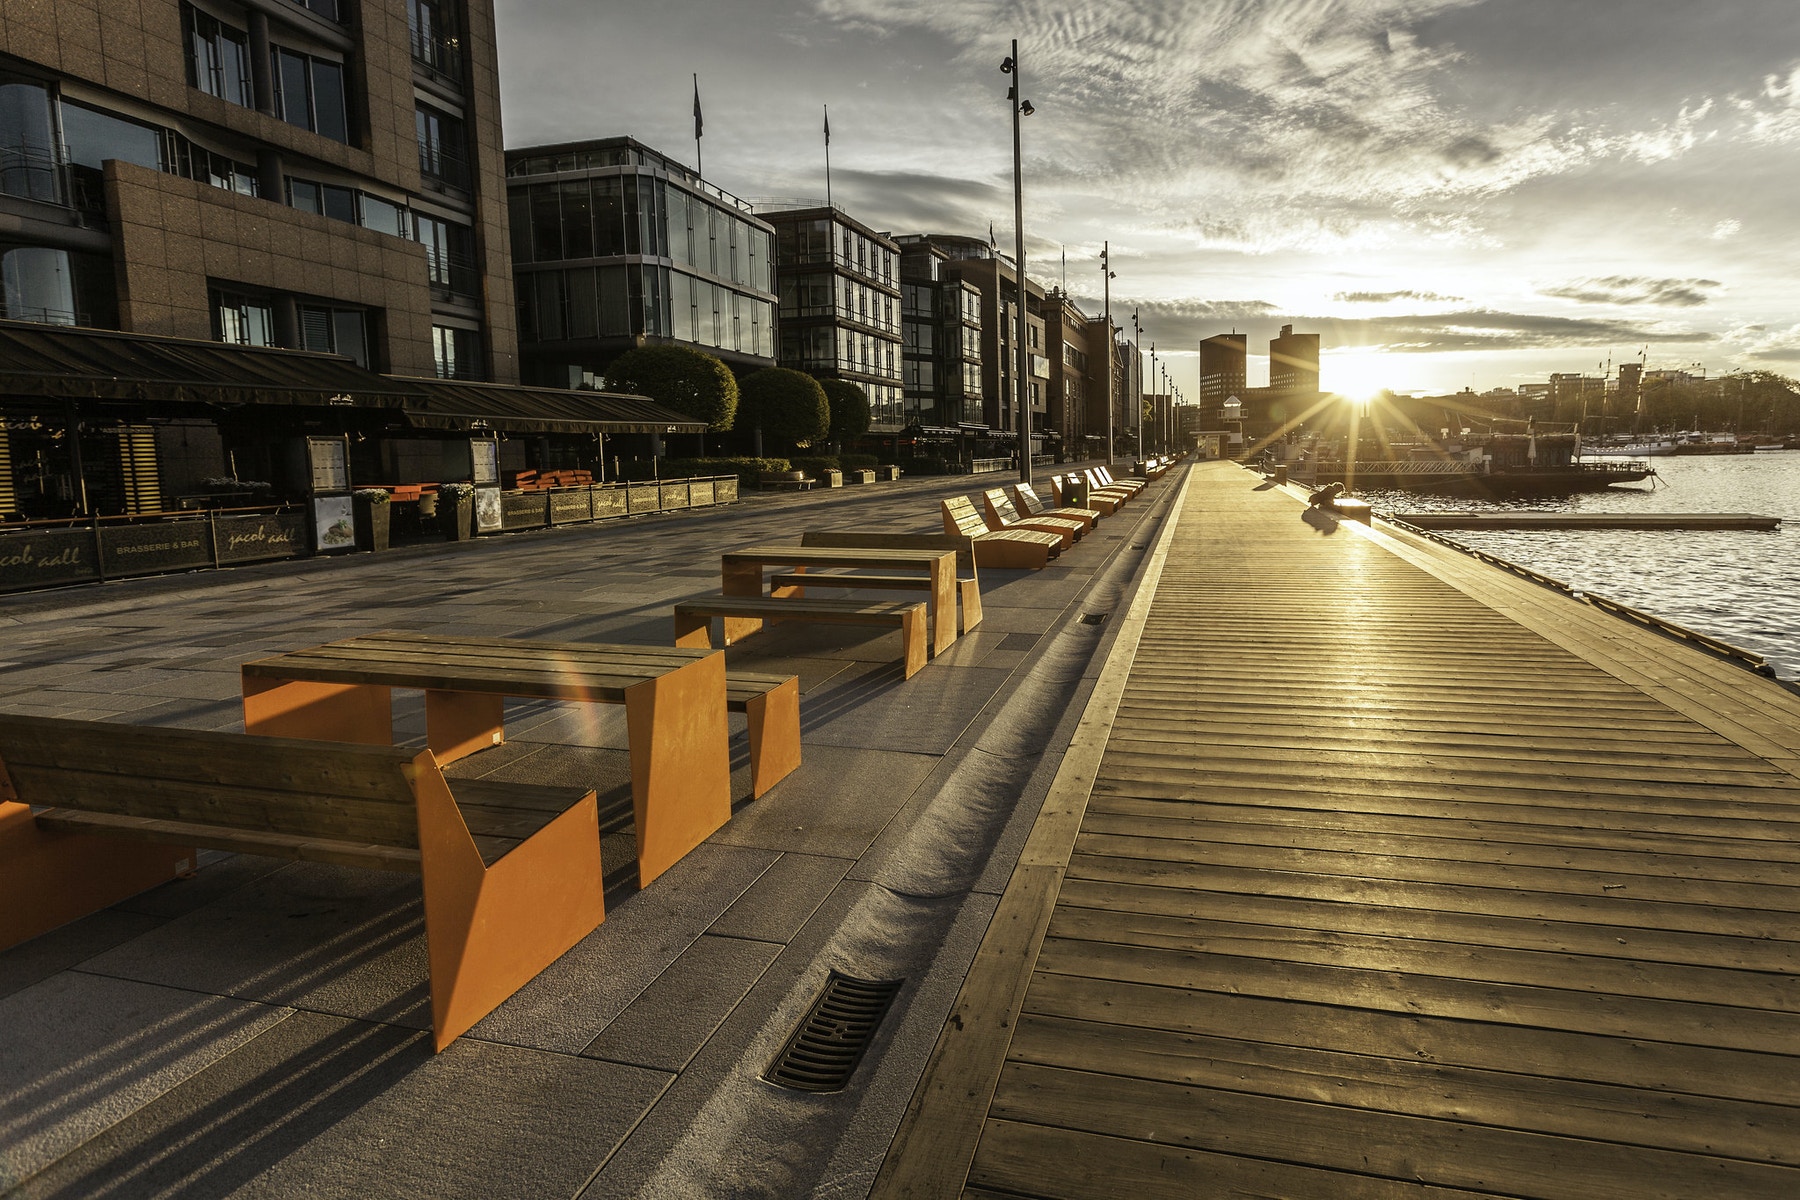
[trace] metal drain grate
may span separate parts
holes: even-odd
[[[1079,622],[1086,625],[1092,625],[1096,626],[1104,623],[1110,614],[1108,613],[1084,613],[1079,618]]]
[[[820,995],[762,1078],[783,1088],[818,1093],[837,1092],[846,1086],[904,981],[866,981],[831,971]]]

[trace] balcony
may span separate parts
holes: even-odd
[[[411,55],[414,62],[425,69],[434,78],[460,86],[464,77],[460,38],[424,32],[416,27],[410,30]]]
[[[0,194],[52,204],[64,204],[69,191],[67,166],[65,157],[46,147],[24,146],[0,147]]]
[[[434,298],[445,299],[478,297],[480,293],[480,273],[475,258],[469,254],[427,246],[426,251],[429,281]]]
[[[420,170],[425,185],[441,190],[454,189],[461,191],[469,190],[471,177],[470,166],[464,151],[449,143],[420,141],[418,145]]]

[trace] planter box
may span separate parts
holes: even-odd
[[[440,527],[449,541],[469,540],[474,535],[474,496],[458,501],[440,495],[438,507]]]
[[[377,502],[353,496],[353,517],[357,548],[366,552],[386,551],[389,547],[392,515],[391,511],[392,505],[389,501]]]
[[[876,475],[874,469],[853,469],[845,473],[845,480],[848,484],[857,485],[871,484],[875,481]]]
[[[896,481],[900,478],[901,468],[896,465],[882,465],[875,468],[875,478],[882,481]]]
[[[819,472],[818,480],[821,485],[827,488],[835,488],[842,487],[844,483],[844,475],[842,471],[835,469],[825,469]]]

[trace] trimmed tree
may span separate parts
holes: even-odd
[[[862,386],[845,380],[824,380],[822,386],[828,399],[829,411],[829,437],[840,449],[867,431],[871,420],[870,402]]]
[[[744,379],[740,387],[739,430],[759,430],[770,442],[781,446],[804,447],[822,439],[830,429],[830,409],[826,394],[818,380],[800,371],[777,367],[757,371]]]
[[[737,381],[726,364],[714,356],[688,346],[669,344],[637,347],[622,354],[606,371],[607,386],[612,390],[641,395],[693,419],[705,421],[712,431],[732,430],[740,398]]]

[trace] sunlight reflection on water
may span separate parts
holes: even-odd
[[[1779,516],[1785,521],[1779,531],[1444,531],[1455,540],[1764,655],[1783,680],[1800,679],[1800,450],[1749,455],[1670,457],[1655,460],[1661,484],[1616,487],[1600,493],[1502,503],[1381,491],[1363,493],[1382,511],[1737,512]]]

